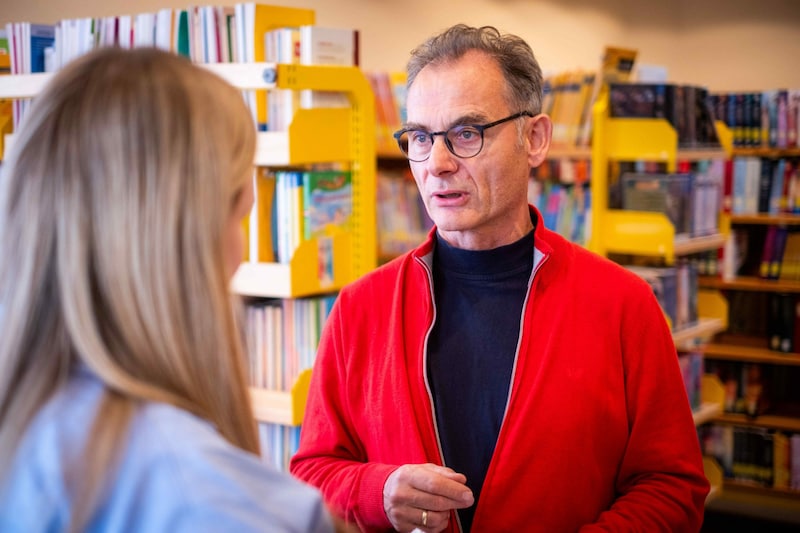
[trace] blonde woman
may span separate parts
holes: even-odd
[[[110,48],[97,51],[65,67],[36,99],[5,163],[0,181],[0,385],[0,531],[333,531],[333,521],[316,491],[260,463],[257,432],[248,399],[243,350],[228,283],[242,255],[241,221],[253,203],[251,180],[255,141],[254,127],[239,92],[214,75],[173,54],[147,49],[128,51]]]

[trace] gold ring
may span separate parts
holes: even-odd
[[[422,513],[422,525],[423,527],[427,527],[428,512],[427,510],[423,510]]]

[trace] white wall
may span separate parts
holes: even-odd
[[[800,53],[800,0],[462,0],[458,2],[439,0],[265,0],[265,3],[311,8],[315,10],[318,24],[359,28],[362,41],[362,67],[371,70],[403,70],[409,50],[432,33],[457,22],[479,25],[490,24],[522,36],[531,44],[545,70],[554,71],[576,68],[596,68],[605,44],[637,48],[640,62],[667,66],[670,81],[703,85],[712,90],[743,91],[782,87],[800,87],[800,69],[796,66]],[[23,21],[52,23],[62,18],[115,15],[153,11],[161,7],[184,7],[191,4],[183,0],[141,0],[133,3],[128,0],[0,0],[0,22]],[[234,4],[234,0],[220,0],[197,3],[211,4]]]

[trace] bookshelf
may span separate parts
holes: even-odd
[[[640,256],[657,259],[668,265],[674,264],[676,258],[700,252],[720,249],[726,243],[726,221],[721,219],[720,230],[714,234],[688,238],[676,236],[675,228],[665,213],[610,209],[609,204],[610,163],[617,161],[651,161],[663,163],[667,172],[675,172],[679,161],[696,161],[708,159],[728,159],[731,145],[731,136],[723,124],[717,123],[721,144],[721,148],[679,150],[677,131],[664,119],[632,118],[610,118],[608,94],[604,89],[593,108],[593,127],[590,153],[592,170],[591,185],[592,204],[591,221],[591,235],[587,247],[601,255]],[[672,332],[676,347],[692,349],[703,345],[717,333],[726,329],[728,316],[727,302],[716,288],[709,288],[697,292],[699,317],[696,323]],[[719,381],[712,376],[703,376],[701,386],[701,404],[693,413],[695,425],[699,427],[716,419],[722,413],[724,391]],[[722,470],[712,457],[704,457],[704,469],[712,488],[706,502],[716,499],[723,491]]]
[[[701,285],[705,287],[729,290],[751,291],[758,292],[785,292],[796,293],[800,292],[800,282],[794,281],[770,280],[763,279],[751,276],[737,276],[733,279],[729,281],[723,280],[719,277],[703,276],[700,280]]]
[[[800,368],[800,347],[794,345],[789,353],[770,348],[770,341],[775,334],[774,326],[775,318],[770,311],[771,299],[788,298],[794,315],[800,299],[800,279],[765,279],[759,274],[754,275],[749,260],[744,260],[738,272],[724,271],[723,275],[699,277],[699,285],[705,289],[718,291],[731,302],[729,326],[703,347],[704,357],[720,372],[726,373],[728,394],[724,399],[725,409],[711,418],[711,422],[723,431],[745,434],[767,435],[770,461],[778,456],[778,434],[790,436],[800,434],[800,397],[787,391],[780,383],[794,380]],[[773,463],[776,475],[765,483],[733,472],[724,477],[722,495],[709,506],[714,510],[739,513],[800,524],[800,491],[784,486],[773,486],[777,477],[777,463]],[[731,228],[748,233],[753,251],[763,255],[763,244],[755,236],[762,235],[767,226],[783,226],[796,229],[800,224],[800,215],[789,213],[724,214]],[[745,376],[749,368],[758,368],[764,380],[764,390],[756,396],[759,406],[755,413],[742,413],[738,405],[742,395],[746,396],[749,383]],[[799,149],[755,148],[734,148],[732,156],[754,157],[770,159],[793,158],[800,156]],[[733,440],[732,452],[734,469],[737,461],[749,462],[741,456],[745,451],[744,440]],[[792,439],[789,453],[796,456],[795,443]],[[790,328],[798,328],[797,318],[792,318]],[[748,330],[742,330],[741,324],[747,324]],[[746,304],[734,304],[737,300]]]
[[[353,206],[351,231],[333,236],[333,281],[323,285],[318,276],[319,244],[315,239],[303,241],[288,264],[270,263],[242,263],[232,279],[232,290],[244,296],[274,298],[290,298],[336,292],[345,284],[374,268],[376,263],[375,193],[374,103],[370,85],[357,67],[308,66],[262,63],[238,64],[202,64],[240,89],[270,90],[275,88],[338,91],[347,93],[352,107],[339,109],[300,109],[286,132],[259,132],[255,160],[257,166],[295,166],[331,162],[349,162],[353,184]],[[309,370],[301,373],[289,392],[250,388],[256,418],[261,422],[297,426],[302,420],[311,375]],[[49,73],[0,76],[0,98],[33,98],[52,77]],[[327,139],[321,143],[307,142],[312,138]]]
[[[655,161],[665,163],[668,172],[676,170],[678,160],[696,160],[714,158],[728,158],[730,135],[722,124],[717,123],[723,146],[717,149],[679,150],[677,132],[665,119],[623,118],[609,118],[608,93],[602,93],[593,107],[593,125],[591,154],[592,166],[591,192],[592,196],[591,235],[588,248],[601,255],[618,254],[659,258],[671,265],[677,257],[721,248],[727,239],[724,220],[718,233],[691,238],[676,236],[674,226],[664,213],[609,209],[609,163],[613,161]],[[698,307],[711,314],[700,319],[696,325],[674,333],[676,344],[682,344],[693,339],[709,337],[726,327],[727,309],[724,300],[719,297],[718,291],[706,291],[698,297]]]
[[[728,158],[724,140],[722,148],[710,150],[678,150],[678,134],[665,119],[625,118],[609,118],[608,94],[602,94],[593,108],[594,124],[591,150],[592,168],[592,233],[588,248],[602,255],[611,253],[662,257],[668,265],[674,262],[675,257],[707,250],[717,249],[723,245],[726,237],[722,231],[716,234],[699,237],[676,239],[675,228],[664,213],[609,209],[609,163],[613,161],[650,161],[666,163],[667,172],[675,172],[678,160],[690,161],[703,159]],[[728,138],[724,125],[718,124],[721,138]]]
[[[351,104],[350,108],[297,109],[287,132],[260,132],[255,163],[260,166],[282,167],[344,161],[349,162],[353,185],[353,206],[350,231],[332,236],[333,277],[327,284],[319,276],[319,242],[315,239],[304,240],[294,252],[289,263],[242,263],[232,279],[232,290],[244,296],[266,298],[294,298],[338,291],[341,287],[374,268],[376,264],[375,150],[373,97],[369,83],[358,67],[311,66],[280,64],[253,64],[244,69],[242,65],[206,65],[240,89],[274,89],[337,91],[346,93]],[[310,370],[302,372],[288,392],[251,389],[255,414],[259,421],[297,427],[302,421],[310,380]],[[317,143],[307,141],[314,138],[326,141]]]
[[[800,365],[800,354],[796,353],[785,353],[777,352],[761,347],[756,347],[738,344],[728,343],[709,343],[704,348],[706,355],[718,360],[737,361],[755,362],[759,363],[783,365]]]

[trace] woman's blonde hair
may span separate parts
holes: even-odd
[[[3,166],[0,187],[0,480],[8,470],[24,428],[77,365],[84,365],[104,383],[107,390],[84,454],[85,468],[76,482],[82,490],[73,525],[87,521],[105,482],[136,406],[141,401],[165,402],[189,411],[213,423],[221,435],[239,448],[258,453],[258,437],[247,390],[243,347],[224,262],[224,230],[240,193],[251,184],[256,129],[239,91],[211,73],[174,54],[153,49],[124,50],[106,47],[74,61],[57,74],[34,102]]]

